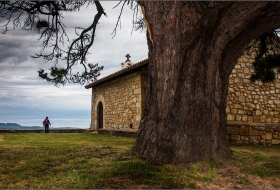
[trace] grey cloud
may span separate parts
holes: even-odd
[[[28,36],[23,36],[25,35],[27,31],[11,31],[5,34],[0,34],[1,35],[0,48],[0,64],[7,62],[15,64],[19,64],[22,62],[26,61],[26,60],[31,57],[29,56],[34,54],[34,49],[40,50],[39,43],[32,39],[35,37],[29,34]]]

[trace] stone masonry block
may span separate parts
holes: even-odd
[[[248,122],[253,122],[253,117],[252,116],[248,116]]]
[[[265,127],[254,127],[259,131],[265,131]]]
[[[227,134],[232,135],[238,135],[238,127],[227,127]]]
[[[266,116],[264,115],[263,114],[260,118],[260,122],[263,123],[265,123],[267,120]]]
[[[271,140],[272,138],[272,133],[271,132],[267,132],[266,134],[266,138],[267,140]]]
[[[278,123],[279,121],[279,119],[277,118],[273,118],[272,121],[274,123]]]
[[[241,116],[240,115],[236,115],[236,121],[241,121]]]
[[[249,136],[258,136],[258,131],[256,130],[249,130]]]
[[[141,88],[136,89],[134,90],[134,94],[141,94]]]
[[[274,128],[273,131],[276,132],[280,132],[280,127],[276,127],[278,128]]]
[[[267,132],[272,132],[274,130],[270,127],[266,127],[265,130]]]
[[[245,114],[244,110],[238,110],[238,114],[242,115]]]
[[[258,123],[260,119],[260,117],[258,116],[254,116],[254,122]]]
[[[248,117],[245,115],[242,116],[242,121],[245,122],[249,121],[248,120]]]
[[[227,115],[227,120],[232,121],[236,120],[235,119],[234,115],[230,114]]]
[[[280,141],[278,140],[272,140],[271,144],[276,145],[280,144]]]
[[[236,114],[237,113],[237,109],[231,109],[230,112],[232,114]]]
[[[141,102],[137,102],[136,105],[137,108],[140,108],[141,106]]]
[[[256,113],[257,116],[262,115],[262,112],[259,110],[257,110]]]
[[[273,134],[272,137],[272,139],[278,139],[278,134]]]
[[[240,96],[239,99],[239,101],[243,103],[244,101],[245,103],[245,97],[244,96]]]
[[[239,141],[240,139],[240,135],[230,135],[229,138],[230,140],[235,141]]]
[[[249,133],[249,127],[241,126],[239,129],[239,135],[248,135]]]

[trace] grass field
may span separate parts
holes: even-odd
[[[236,188],[265,189],[280,188],[280,146],[272,146],[268,147],[258,146],[231,146],[233,153],[232,159],[224,163],[219,163],[210,161],[175,166],[171,165],[156,166],[142,161],[133,156],[131,152],[135,139],[131,138],[118,137],[93,133],[9,133],[0,135],[0,189],[24,189],[28,188],[47,189],[53,188],[58,189],[68,189],[123,188],[135,189],[138,188],[155,188],[159,189],[168,188],[204,188],[208,189],[219,188]]]

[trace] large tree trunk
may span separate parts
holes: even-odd
[[[271,7],[273,3],[260,2],[163,2],[145,1],[140,3],[148,27],[149,67],[149,86],[142,118],[136,142],[133,151],[139,157],[145,159],[152,159],[161,163],[182,163],[198,161],[207,159],[222,160],[230,158],[231,153],[226,136],[226,100],[229,75],[237,61],[244,51],[245,45],[259,35],[278,28],[271,23],[265,22],[269,26],[257,30],[256,19],[267,19],[267,15],[263,16],[259,14]],[[279,19],[279,12],[270,16]],[[255,26],[255,31],[250,30]]]

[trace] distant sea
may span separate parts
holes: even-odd
[[[90,119],[53,119],[49,118],[51,123],[51,127],[58,128],[67,128],[65,127],[76,128],[86,129],[90,128]],[[12,121],[10,120],[4,120],[0,119],[0,123],[16,123],[22,126],[42,126],[43,128],[43,124],[42,123],[45,118],[41,118],[43,119],[16,119]]]

